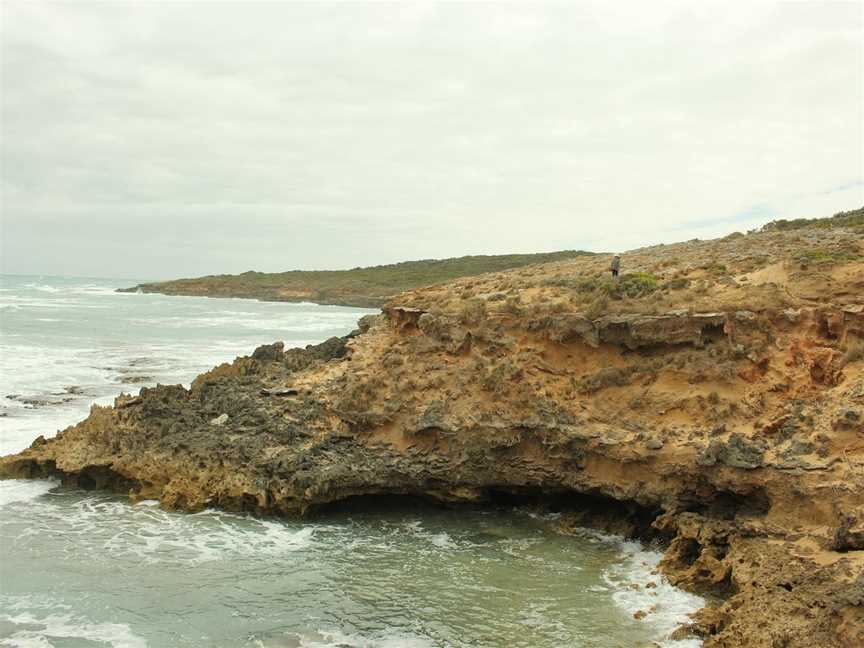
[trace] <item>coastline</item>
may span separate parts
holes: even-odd
[[[16,455],[0,459],[0,473],[7,477],[56,476],[82,488],[108,488],[129,494],[133,501],[156,499],[166,508],[193,511],[211,507],[270,515],[298,515],[345,499],[378,495],[414,495],[448,504],[533,499],[566,502],[563,528],[594,527],[667,543],[660,569],[678,587],[721,597],[723,604],[703,609],[687,632],[703,638],[706,646],[804,647],[860,644],[864,623],[863,445],[864,356],[857,353],[864,334],[862,235],[854,229],[759,233],[643,249],[624,255],[627,271],[615,285],[601,279],[608,257],[584,258],[469,278],[400,295],[379,315],[363,317],[357,334],[297,350],[271,344],[199,376],[189,388],[164,386],[117,398],[112,408],[95,408],[87,420]],[[802,261],[802,250],[822,249],[829,262]]]
[[[241,292],[234,294],[212,294],[189,292],[170,292],[169,289],[159,287],[162,282],[157,282],[153,284],[141,284],[125,288],[118,288],[115,292],[128,294],[132,293],[155,294],[176,297],[204,297],[214,299],[242,299],[273,303],[289,303],[302,304],[306,303],[323,306],[339,306],[355,308],[377,309],[383,306],[392,296],[377,298],[347,298],[343,299],[309,295],[310,296],[284,297],[267,297],[251,295]]]
[[[269,273],[250,271],[234,275],[210,275],[202,277],[155,282],[147,282],[117,290],[121,292],[139,292],[172,295],[238,298],[280,302],[310,302],[322,305],[334,305],[364,308],[381,308],[396,295],[405,291],[447,282],[464,277],[593,255],[593,253],[579,250],[564,250],[555,252],[497,255],[478,255],[440,259],[430,259],[367,267],[359,267],[348,270],[300,271]]]

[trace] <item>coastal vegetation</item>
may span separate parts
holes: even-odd
[[[476,255],[436,260],[428,259],[344,270],[330,270],[314,271],[296,270],[278,273],[269,273],[250,271],[235,275],[216,275],[142,284],[121,290],[125,292],[151,292],[172,295],[251,298],[266,301],[310,302],[361,307],[379,307],[391,297],[404,291],[489,272],[495,272],[537,264],[569,260],[592,253],[575,249],[546,253],[495,255]]]
[[[786,231],[807,228],[829,229],[840,227],[848,227],[860,230],[864,230],[864,207],[857,209],[839,212],[830,217],[813,219],[801,218],[788,220],[786,219],[779,219],[766,224],[763,228],[764,231]]]

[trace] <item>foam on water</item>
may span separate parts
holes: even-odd
[[[369,636],[342,632],[337,630],[318,630],[313,632],[303,634],[291,633],[264,638],[254,638],[254,645],[259,648],[436,648],[440,645],[426,638],[422,637],[398,633]]]
[[[154,565],[165,562],[194,565],[215,561],[246,557],[259,559],[272,558],[312,547],[315,530],[313,526],[291,527],[279,521],[232,514],[209,509],[196,514],[187,514],[164,511],[152,500],[132,506],[126,500],[106,495],[64,491],[54,498],[39,498],[58,485],[52,481],[0,480],[0,497],[10,515],[17,513],[33,518],[34,524],[20,532],[14,539],[19,540],[37,534],[62,538],[73,545],[75,552],[85,559],[97,559],[108,551],[116,558]]]
[[[18,648],[52,648],[59,645],[58,640],[62,640],[62,646],[68,645],[67,640],[76,639],[114,648],[147,648],[147,643],[143,638],[136,636],[128,625],[113,623],[93,623],[79,616],[56,614],[37,615],[30,613],[21,613],[14,615],[0,613],[0,620],[13,626],[7,637],[0,637],[0,645]]]
[[[10,504],[20,502],[30,502],[44,495],[54,488],[58,486],[58,482],[53,480],[0,480],[0,507]]]
[[[621,542],[622,549],[627,558],[622,565],[610,568],[606,576],[607,580],[616,590],[612,596],[615,603],[632,615],[640,610],[646,613],[645,619],[657,628],[660,638],[665,638],[677,628],[690,620],[689,616],[705,605],[704,599],[674,587],[656,570],[663,555],[656,551],[647,550],[635,542]],[[701,643],[697,640],[686,640],[674,642],[668,640],[662,644],[682,648],[688,645],[697,646]],[[644,586],[652,581],[656,587],[648,588]]]
[[[589,529],[583,529],[578,533],[583,537],[597,543],[613,544],[621,551],[623,560],[607,568],[603,574],[603,580],[611,588],[613,602],[630,616],[640,612],[646,614],[642,619],[656,630],[655,642],[665,648],[697,648],[703,644],[699,639],[670,640],[668,636],[679,627],[688,623],[691,615],[703,607],[707,602],[701,597],[676,588],[657,570],[662,557],[661,552],[647,548],[640,543]]]
[[[424,529],[420,520],[417,520],[404,524],[403,527],[406,531],[415,537],[423,540],[429,543],[434,547],[441,549],[456,549],[458,545],[446,532],[430,532]]]

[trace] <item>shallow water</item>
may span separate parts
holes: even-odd
[[[608,648],[662,644],[681,648],[698,644],[664,639],[701,602],[652,574],[660,555],[633,543],[587,531],[575,539],[555,532],[556,517],[522,509],[440,510],[402,501],[381,506],[347,506],[308,520],[260,519],[214,511],[190,515],[162,511],[154,501],[133,505],[114,495],[64,489],[51,481],[0,481],[0,646],[76,647],[265,646],[475,647],[498,646]],[[345,308],[112,293],[118,282],[4,277],[0,301],[0,373],[5,397],[0,442],[5,453],[25,446],[36,434],[48,434],[85,416],[91,401],[108,402],[121,390],[137,390],[129,378],[188,383],[201,370],[279,338],[291,345],[311,343],[350,330],[363,311]],[[632,617],[638,609],[649,613],[641,622]]]

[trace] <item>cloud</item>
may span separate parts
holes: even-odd
[[[76,3],[7,2],[2,5],[2,270],[144,277],[291,268],[344,267],[412,258],[569,248],[618,249],[754,226],[771,219],[826,215],[864,203],[864,27],[859,3],[614,3],[578,4]]]

